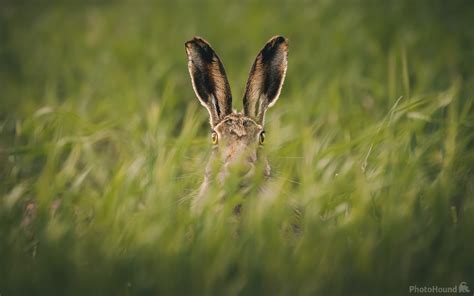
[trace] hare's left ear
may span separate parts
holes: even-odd
[[[210,116],[210,122],[212,128],[220,122],[224,117],[232,112],[232,99],[231,92],[223,64],[208,42],[199,37],[194,37],[193,39],[185,43],[186,51],[188,58],[188,66],[194,90],[201,104],[208,109]]]
[[[244,110],[244,114],[256,120],[256,122],[263,125],[266,110],[276,102],[279,96],[285,77],[287,68],[288,40],[282,36],[275,36],[268,41],[262,50],[258,54],[250,72],[243,101]]]

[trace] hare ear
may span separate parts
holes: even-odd
[[[188,67],[192,82],[193,88],[202,105],[208,109],[210,116],[210,121],[212,128],[224,117],[232,112],[232,99],[230,87],[223,65],[219,58],[208,42],[203,39],[195,36],[192,40],[186,42],[185,46],[188,58]]]
[[[285,77],[287,68],[288,40],[282,36],[275,36],[269,40],[258,54],[250,72],[243,101],[244,111],[245,115],[255,119],[258,123],[263,125],[266,110],[276,102],[279,96]]]

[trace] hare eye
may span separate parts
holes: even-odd
[[[262,131],[259,136],[259,143],[262,144],[265,142],[265,133],[266,132]]]
[[[212,144],[216,145],[218,142],[218,136],[216,132],[212,132],[211,137]]]
[[[226,124],[229,126],[233,124],[233,123],[232,119],[230,119],[226,121]]]

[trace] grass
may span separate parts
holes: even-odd
[[[370,1],[302,1],[272,4],[261,1],[236,3],[178,1],[171,3],[110,4],[102,3],[41,5],[36,2],[5,3],[0,13],[0,295],[70,294],[127,295],[131,294],[304,295],[405,295],[411,286],[454,286],[464,281],[474,289],[474,184],[473,180],[474,154],[474,31],[472,3],[468,1],[390,1],[382,3]],[[225,64],[234,96],[234,107],[238,108],[252,60],[266,40],[279,33],[290,39],[289,70],[279,102],[267,113],[266,148],[274,175],[264,193],[256,191],[246,196],[240,220],[231,214],[234,206],[244,198],[236,191],[223,204],[215,191],[201,214],[192,214],[189,208],[201,182],[210,147],[207,112],[195,98],[187,72],[184,42],[196,34],[210,41]],[[25,211],[34,202],[38,207],[31,223],[25,226]],[[290,231],[295,222],[301,227],[301,234]]]

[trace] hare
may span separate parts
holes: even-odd
[[[265,141],[264,120],[267,109],[273,106],[279,97],[285,77],[287,68],[288,40],[281,36],[275,36],[269,40],[258,54],[250,71],[243,100],[243,112],[238,112],[232,109],[232,97],[229,83],[222,62],[209,43],[200,37],[195,37],[184,44],[188,58],[188,67],[194,91],[201,104],[208,110],[210,116],[211,136],[213,147],[211,156],[205,171],[205,176],[197,198],[193,200],[192,207],[196,208],[198,201],[204,198],[211,183],[215,180],[222,184],[228,175],[232,167],[238,164],[242,179],[249,179],[255,174],[255,167],[258,163],[262,164],[264,177],[266,180],[270,175],[270,167],[266,158],[259,152]],[[221,169],[217,174],[213,174],[213,164],[217,161]]]

